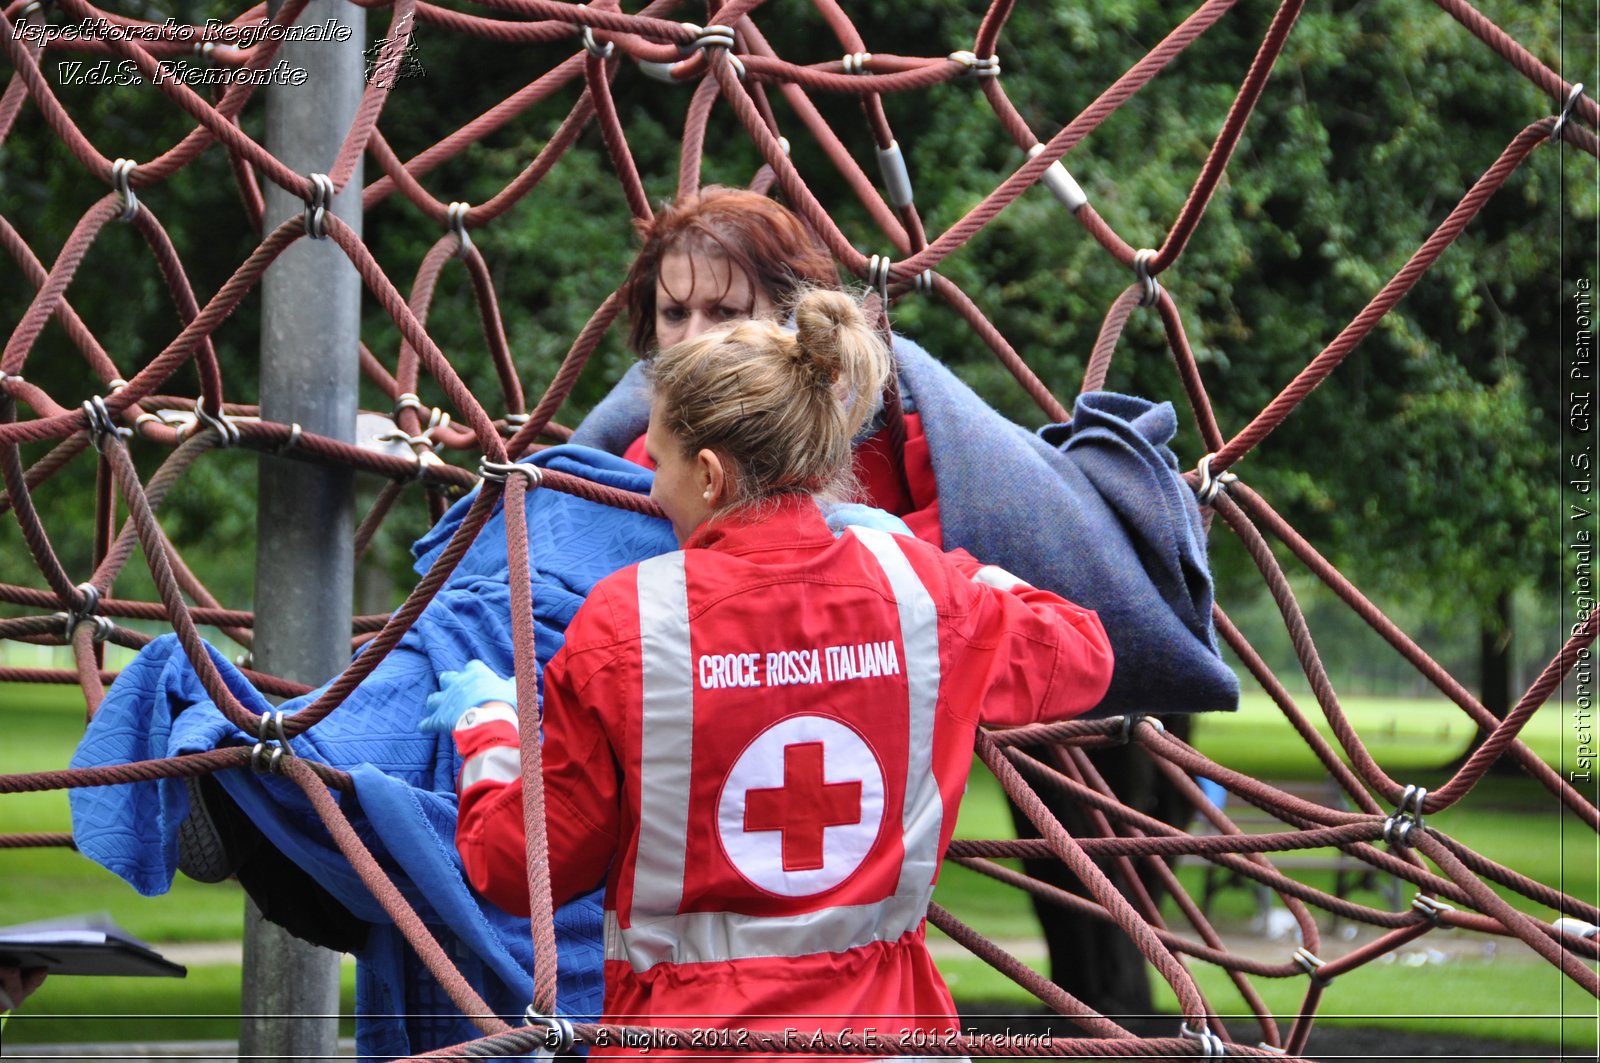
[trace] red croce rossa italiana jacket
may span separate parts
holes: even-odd
[[[557,904],[606,880],[605,1020],[695,1030],[698,1038],[737,1028],[852,1031],[893,1051],[956,1027],[954,1006],[924,944],[925,912],[967,779],[977,724],[1011,725],[1068,718],[1094,707],[1109,685],[1113,656],[1095,614],[974,560],[907,537],[854,527],[835,540],[809,497],[789,497],[754,521],[722,520],[700,528],[682,551],[645,561],[602,580],[576,616],[544,676],[543,759],[552,890]],[[529,911],[516,729],[507,712],[457,726],[456,739],[464,760],[457,842],[473,886],[507,911]]]

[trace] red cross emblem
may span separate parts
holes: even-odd
[[[760,731],[741,752],[725,776],[717,799],[716,828],[723,853],[740,877],[762,891],[782,897],[813,897],[850,879],[870,858],[885,820],[885,773],[879,757],[860,732],[836,718],[802,714],[781,719]]]
[[[824,865],[824,832],[827,827],[854,824],[861,822],[861,781],[827,783],[824,777],[824,743],[813,741],[784,746],[784,786],[776,788],[749,789],[746,793],[744,831],[780,831],[782,838],[782,864],[785,872],[821,869]]]

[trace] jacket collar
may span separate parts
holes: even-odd
[[[709,549],[736,555],[763,552],[809,550],[833,544],[834,538],[814,498],[808,494],[784,494],[708,522],[696,530],[684,544],[684,549]]]

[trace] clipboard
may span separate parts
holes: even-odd
[[[0,928],[0,965],[14,966],[24,970],[44,967],[50,974],[181,978],[187,975],[186,967],[171,961],[115,924],[108,916],[73,917]]]

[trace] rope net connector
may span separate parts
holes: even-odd
[[[198,65],[205,66],[209,65],[212,56],[215,48],[215,41],[203,41],[195,44],[193,48],[193,54],[195,61]]]
[[[747,70],[742,62],[733,52],[735,41],[735,30],[731,25],[721,24],[702,27],[691,23],[683,23],[684,27],[695,32],[695,39],[686,45],[680,45],[680,50],[688,54],[701,50],[720,49],[725,50],[726,60],[739,80],[744,81]]]
[[[877,149],[877,158],[890,203],[898,209],[905,209],[912,206],[914,198],[912,186],[904,156],[896,140],[891,140],[887,147]]]
[[[284,728],[284,711],[278,710],[261,715],[258,727],[258,742],[253,746],[250,756],[250,767],[258,774],[282,774],[284,757],[293,755]]]
[[[1191,1030],[1187,1023],[1183,1021],[1180,1025],[1180,1036],[1184,1039],[1200,1042],[1202,1056],[1209,1058],[1227,1056],[1226,1046],[1222,1039],[1203,1025],[1197,1030]]]
[[[459,243],[457,256],[464,259],[468,257],[473,245],[470,235],[466,227],[466,217],[470,209],[470,204],[463,201],[455,201],[450,204],[448,210],[448,224],[451,232],[455,234]]]
[[[720,47],[731,49],[735,42],[735,30],[731,25],[719,24],[702,27],[697,24],[687,22],[682,24],[684,28],[690,30],[694,35],[694,39],[686,44],[680,46],[680,50],[688,54],[700,49]]]
[[[1196,488],[1197,501],[1203,506],[1209,506],[1213,504],[1218,494],[1226,492],[1227,487],[1238,480],[1237,475],[1227,470],[1213,476],[1210,465],[1217,455],[1213,452],[1202,457],[1198,464],[1199,483]]]
[[[483,480],[504,483],[510,475],[521,475],[528,481],[527,490],[536,489],[542,485],[544,474],[542,468],[524,463],[496,463],[485,458],[480,459],[479,467],[480,475]]]
[[[997,54],[982,59],[970,50],[959,50],[949,54],[948,59],[965,67],[964,75],[982,78],[991,78],[1000,76],[1000,62]]]
[[[93,641],[106,642],[113,633],[114,625],[110,619],[97,614],[102,592],[92,583],[86,582],[78,585],[74,589],[81,598],[81,604],[75,604],[67,611],[53,614],[62,621],[65,640],[70,642],[81,624],[88,623],[93,626]]]
[[[327,212],[331,207],[334,191],[333,185],[328,175],[321,173],[308,174],[312,187],[311,196],[307,199],[304,220],[306,235],[318,240],[325,238],[325,220]]]
[[[1286,1056],[1288,1052],[1287,1048],[1283,1046],[1272,1045],[1264,1041],[1259,1041],[1256,1046],[1258,1050],[1275,1055]]]
[[[530,420],[530,415],[526,413],[508,413],[504,417],[500,430],[501,434],[508,438],[515,435]]]
[[[533,1027],[544,1027],[545,1051],[558,1055],[570,1052],[575,1040],[575,1033],[572,1023],[564,1017],[544,1014],[538,1011],[533,1003],[526,1008],[523,1017],[526,1025]]]
[[[1418,893],[1411,902],[1411,908],[1425,916],[1435,928],[1442,926],[1444,912],[1455,911],[1454,906],[1424,894]]]
[[[1134,257],[1133,266],[1137,281],[1141,289],[1139,305],[1143,307],[1154,305],[1158,300],[1162,286],[1150,271],[1150,264],[1157,254],[1155,249],[1145,248],[1137,251]]]
[[[105,439],[109,436],[124,438],[132,437],[132,430],[116,425],[102,397],[94,396],[84,401],[82,408],[87,418],[91,443],[98,452],[103,452]]]
[[[303,433],[303,427],[297,422],[292,422],[289,437],[281,444],[275,448],[273,452],[278,455],[285,455],[299,446]]]
[[[131,185],[131,177],[137,165],[134,161],[126,158],[118,158],[113,162],[111,175],[114,188],[122,202],[122,210],[118,218],[123,221],[131,221],[138,213],[140,205]]]
[[[1564,916],[1554,920],[1551,924],[1558,932],[1575,936],[1585,939],[1594,939],[1600,935],[1600,927],[1579,919]]]
[[[1326,980],[1320,974],[1320,969],[1325,966],[1326,962],[1303,946],[1296,949],[1292,955],[1293,962],[1300,966],[1313,981],[1323,984]]]
[[[603,61],[610,59],[614,52],[615,46],[613,42],[607,41],[602,45],[597,41],[592,27],[584,26],[580,35],[583,46],[589,54]]]
[[[1575,83],[1567,96],[1563,106],[1549,135],[1549,141],[1554,142],[1560,140],[1562,134],[1579,99],[1583,94],[1585,86],[1581,83]]]
[[[851,76],[870,74],[870,64],[873,58],[873,53],[863,51],[843,55],[841,62],[843,73]]]
[[[1049,166],[1040,177],[1038,183],[1044,186],[1066,209],[1075,214],[1090,201],[1086,194],[1061,161],[1058,159]],[[1027,153],[1030,160],[1045,150],[1045,143],[1039,143],[1028,149]]]
[[[181,440],[196,428],[203,426],[215,430],[219,436],[220,446],[226,448],[235,446],[240,442],[241,435],[233,420],[219,409],[218,414],[213,415],[205,409],[202,399],[196,399],[194,406],[195,421],[178,432]]]
[[[1130,713],[1121,717],[1121,727],[1118,737],[1119,744],[1125,745],[1131,740],[1134,729],[1138,727],[1140,723],[1148,722],[1155,731],[1159,733],[1166,731],[1164,725],[1157,717],[1136,713]]]
[[[914,288],[920,294],[933,294],[935,272],[930,268],[916,274],[914,278]]]
[[[1382,833],[1383,840],[1393,848],[1402,848],[1409,846],[1409,837],[1412,831],[1423,826],[1423,805],[1428,792],[1425,788],[1409,784],[1403,792],[1396,814],[1385,820]]]
[[[890,281],[890,270],[893,262],[889,257],[875,254],[870,259],[867,267],[865,280],[878,294],[886,310],[888,306],[888,288]]]

